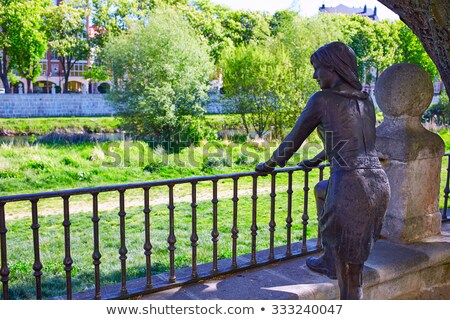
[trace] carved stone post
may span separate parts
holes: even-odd
[[[391,190],[391,197],[386,214],[382,234],[390,240],[407,243],[440,233],[441,223],[441,216],[438,208],[441,164],[444,151],[444,143],[439,136],[425,129],[420,122],[422,114],[430,104],[433,96],[433,88],[432,83],[426,72],[421,67],[411,64],[402,63],[390,67],[382,73],[376,85],[375,97],[384,115],[384,121],[377,129],[377,141],[376,146],[389,179]]]

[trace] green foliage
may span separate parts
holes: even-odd
[[[95,64],[91,66],[90,70],[86,71],[83,75],[85,79],[90,79],[93,81],[98,82],[105,81],[109,79],[109,74],[107,69],[102,65],[97,65]]]
[[[428,120],[429,121],[434,121],[433,119],[436,115],[437,124],[443,125],[446,124],[450,124],[450,105],[449,98],[446,92],[445,91],[441,93],[440,98],[438,103],[431,106],[424,112],[424,118]]]
[[[375,70],[375,76],[377,77],[380,71],[384,70],[390,65],[397,61],[397,45],[400,40],[398,33],[392,22],[386,20],[379,22],[372,21],[369,18],[357,15],[353,15],[348,18],[347,28],[344,29],[344,35],[348,40],[349,46],[354,50],[357,57],[359,75],[362,83],[369,83],[377,79],[372,79],[373,70]]]
[[[19,74],[30,81],[33,81],[41,72],[39,61],[43,57],[47,47],[47,40],[43,28],[44,25],[42,17],[43,11],[51,3],[47,0],[26,1],[22,0],[11,0],[0,2],[0,48],[2,57],[8,57],[8,59],[2,58],[0,62],[0,76],[7,93],[11,92],[8,79],[8,75],[12,69],[16,69]]]
[[[208,0],[193,1],[192,6],[184,6],[182,9],[189,22],[194,29],[207,40],[211,56],[216,64],[220,59],[224,50],[229,47],[234,45],[232,39],[226,36],[224,27],[222,23],[222,20],[226,19],[227,12],[230,10],[219,5],[213,4]]]
[[[261,44],[251,43],[247,45],[234,48],[228,51],[222,63],[224,79],[225,96],[232,101],[228,108],[230,112],[241,114],[247,133],[253,128],[261,138],[271,125],[279,129],[283,120],[278,118],[292,107],[296,108],[299,104],[298,90],[294,86],[294,70],[287,52],[282,44],[277,41],[272,41]]]
[[[29,2],[27,1],[13,1],[9,3],[7,18],[3,20],[4,25],[8,31],[9,41],[8,55],[10,59],[11,67],[15,69],[19,74],[30,82],[33,82],[40,75],[42,71],[39,59],[43,58],[47,48],[47,39],[44,31],[43,18],[44,9],[49,5],[49,1],[43,0]]]
[[[433,62],[424,49],[422,44],[416,35],[412,31],[409,27],[407,27],[402,21],[398,21],[394,24],[399,34],[398,49],[399,53],[398,58],[398,62],[404,62],[416,64],[424,68],[428,73],[431,79],[434,79],[438,74],[437,68]]]
[[[88,40],[85,22],[88,17],[88,11],[82,8],[76,7],[76,3],[68,2],[63,2],[56,6],[52,6],[45,12],[45,19],[46,31],[50,49],[58,56],[61,63],[64,77],[64,92],[68,92],[68,85],[70,72],[76,62],[80,60],[87,59],[90,49],[90,41]]]
[[[281,10],[283,11],[278,11],[274,13],[269,22],[271,33],[275,37],[281,29],[285,26],[287,25],[291,25],[298,15],[295,11],[287,10]]]
[[[192,118],[201,116],[204,112],[202,105],[207,101],[207,81],[213,69],[206,44],[198,37],[182,16],[172,9],[156,9],[149,15],[148,22],[144,25],[138,24],[126,33],[111,40],[105,47],[105,55],[108,66],[112,72],[114,87],[110,95],[123,122],[126,129],[140,136],[155,139],[159,141],[172,141],[179,136]]]

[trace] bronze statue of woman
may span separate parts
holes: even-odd
[[[315,70],[313,78],[317,80],[321,89],[311,97],[293,128],[267,162],[258,164],[255,170],[265,172],[271,172],[277,165],[283,167],[290,158],[299,148],[308,136],[317,128],[320,136],[324,137],[325,153],[331,168],[323,208],[319,216],[319,225],[322,235],[322,242],[326,252],[330,253],[333,258],[339,285],[341,299],[362,299],[362,278],[364,263],[367,259],[373,244],[379,235],[390,195],[389,182],[377,156],[375,148],[375,115],[374,106],[368,94],[362,91],[362,86],[358,79],[357,62],[353,50],[342,42],[332,42],[321,47],[312,55],[310,60]]]

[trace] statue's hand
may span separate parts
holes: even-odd
[[[310,159],[305,159],[298,163],[298,166],[302,166],[307,168],[311,168],[316,167],[322,162],[320,160]]]
[[[271,172],[276,168],[270,166],[265,162],[256,164],[255,171],[260,172],[267,172],[267,173]]]

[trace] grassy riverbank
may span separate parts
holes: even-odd
[[[40,135],[47,134],[55,131],[57,132],[78,133],[82,132],[91,133],[112,133],[120,130],[120,121],[113,117],[56,117],[54,118],[4,118],[0,119],[0,135],[32,135],[30,134]]]
[[[121,130],[120,119],[113,117],[55,117],[53,118],[0,118],[0,136],[11,135],[43,135],[53,132],[74,133],[113,133]],[[239,115],[206,115],[204,119],[204,124],[216,130],[222,130],[225,126],[229,129],[241,127],[241,121]]]

